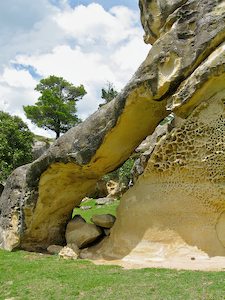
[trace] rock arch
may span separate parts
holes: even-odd
[[[147,38],[153,45],[148,55],[131,80],[117,98],[99,110],[80,125],[70,130],[55,142],[47,152],[32,164],[21,167],[14,171],[8,180],[0,200],[0,247],[11,250],[17,247],[30,250],[35,250],[63,242],[65,226],[72,210],[91,189],[102,175],[111,171],[125,161],[140,142],[148,135],[152,133],[159,122],[172,111],[184,120],[155,148],[145,172],[130,191],[125,194],[118,212],[118,219],[108,240],[93,250],[90,255],[100,255],[106,257],[123,257],[136,249],[136,253],[142,251],[156,257],[187,253],[186,249],[200,249],[211,255],[225,255],[225,249],[221,241],[221,235],[225,226],[223,215],[225,209],[223,168],[224,164],[223,134],[225,87],[224,82],[225,47],[223,43],[225,36],[225,5],[219,0],[202,0],[200,6],[197,0],[150,1],[140,0],[141,17]],[[152,9],[158,11],[159,19],[150,18]]]

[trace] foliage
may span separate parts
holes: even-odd
[[[31,106],[24,106],[24,110],[27,117],[29,119],[35,124],[39,127],[43,128],[47,130],[49,129],[55,132],[57,138],[63,133],[80,122],[80,120],[77,115],[76,102],[81,99],[86,93],[83,85],[78,86],[76,87],[72,84],[60,77],[52,76],[47,77],[49,78],[42,79],[38,85],[36,86],[35,90],[41,93],[41,95],[35,105]]]
[[[110,180],[113,180],[118,182],[123,183],[127,186],[129,183],[131,179],[131,170],[134,164],[135,159],[133,158],[135,157],[131,157],[126,161],[125,161],[123,165],[118,168],[114,171],[104,176],[103,177],[103,178],[106,182]]]
[[[22,119],[16,116],[11,116],[7,113],[0,111],[0,182],[3,182],[11,172],[11,171],[20,166],[27,163],[31,162],[32,158],[32,151],[33,135],[30,131],[28,127],[22,120]]]
[[[73,216],[79,214],[77,215],[81,215],[86,221],[86,222],[91,223],[91,221],[90,220],[93,215],[98,214],[111,214],[115,216],[116,216],[116,211],[118,206],[120,202],[119,200],[113,200],[115,201],[111,204],[96,206],[96,202],[94,199],[90,199],[90,200],[84,202],[79,206],[91,206],[91,208],[87,210],[84,210],[80,208],[75,208],[73,212]]]
[[[64,260],[55,255],[51,256],[38,253],[30,253],[22,251],[8,252],[0,250],[0,300],[7,299],[35,300],[66,299],[88,300],[103,299],[112,300],[121,299],[126,300],[130,299],[134,300],[143,299],[188,300],[193,299],[197,300],[206,299],[220,300],[224,299],[225,292],[224,277],[224,272],[203,272],[176,270],[160,269],[139,269],[129,270],[116,266],[96,265],[85,260]]]
[[[114,88],[113,84],[109,82],[108,82],[105,89],[104,87],[101,91],[102,93],[101,98],[106,102],[104,103],[99,105],[99,107],[100,107],[108,103],[114,99],[118,94],[118,93]]]
[[[162,125],[170,123],[174,120],[175,117],[173,113],[170,114],[166,117],[160,122],[160,125]]]

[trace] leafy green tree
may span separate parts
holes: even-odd
[[[28,127],[22,120],[22,119],[16,116],[12,116],[5,112],[0,111],[0,182],[4,182],[10,173],[16,168],[32,161],[32,151],[33,135],[30,131]]]
[[[124,162],[122,166],[119,167],[119,168],[108,174],[103,176],[103,178],[106,182],[110,180],[113,180],[117,182],[125,184],[127,187],[132,177],[131,174],[131,170],[134,164],[135,158],[130,157],[127,161]]]
[[[113,84],[109,82],[108,82],[105,89],[104,87],[101,91],[102,93],[101,98],[104,99],[105,103],[99,105],[99,107],[100,107],[108,103],[114,99],[118,94],[118,93],[115,89]]]
[[[50,129],[56,133],[56,138],[60,137],[60,134],[65,132],[80,122],[80,120],[77,115],[76,102],[81,99],[86,93],[83,85],[77,86],[77,87],[65,80],[61,77],[53,76],[49,76],[48,78],[42,79],[38,85],[36,86],[35,90],[41,93],[41,95],[35,105],[31,106],[24,106],[24,110],[27,117],[29,119],[35,124],[39,127],[49,130]]]

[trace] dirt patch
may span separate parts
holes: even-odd
[[[225,271],[225,257],[214,257],[210,258],[198,259],[199,258],[194,259],[176,258],[159,261],[143,260],[136,258],[130,259],[114,260],[109,261],[103,260],[98,260],[92,261],[97,265],[118,265],[126,269],[131,269],[154,268],[162,268],[182,270],[205,271]]]

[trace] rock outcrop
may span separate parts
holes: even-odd
[[[24,166],[14,171],[7,181],[5,188],[0,199],[0,247],[10,250],[17,247],[28,249],[46,248],[52,244],[63,244],[65,240],[65,228],[73,209],[83,198],[94,190],[97,181],[105,174],[115,169],[123,163],[146,136],[152,134],[159,122],[172,112],[182,119],[173,130],[163,137],[153,150],[144,172],[131,189],[126,192],[122,198],[115,224],[112,228],[109,236],[97,246],[83,252],[82,256],[112,258],[132,257],[141,256],[158,259],[172,256],[183,255],[225,255],[224,229],[225,225],[224,171],[225,161],[224,147],[225,97],[225,42],[225,2],[217,0],[140,0],[141,18],[145,33],[145,42],[154,43],[147,57],[123,91],[111,102],[100,109],[83,123],[72,129],[54,143],[48,151],[32,164]]]
[[[225,232],[225,191],[224,187],[225,143],[224,137],[225,107],[225,86],[224,82],[225,45],[221,39],[219,44],[214,42],[223,35],[224,29],[217,33],[217,37],[212,35],[211,28],[215,34],[219,27],[216,25],[219,19],[221,28],[225,26],[225,3],[217,1],[186,1],[184,5],[174,11],[173,15],[168,17],[172,22],[168,33],[164,33],[165,27],[161,30],[159,40],[152,46],[163,47],[160,42],[176,33],[178,37],[172,47],[171,52],[178,40],[184,42],[184,53],[189,46],[190,60],[194,51],[197,59],[192,62],[193,72],[179,86],[167,100],[167,108],[178,116],[182,118],[174,129],[160,140],[150,157],[144,173],[130,190],[124,196],[118,211],[117,221],[111,232],[110,238],[102,245],[90,251],[89,255],[103,256],[108,259],[117,258],[135,259],[139,256],[143,259],[161,260],[174,256],[188,257],[195,256],[202,258],[206,253],[211,256],[225,256],[225,244],[224,240]],[[202,60],[204,42],[209,43],[205,50],[209,55]],[[176,63],[172,59],[170,66],[176,75]],[[146,7],[156,1],[141,1]],[[194,48],[202,43],[201,50],[195,52]],[[210,44],[215,47],[210,49]],[[184,29],[182,34],[180,28]]]

